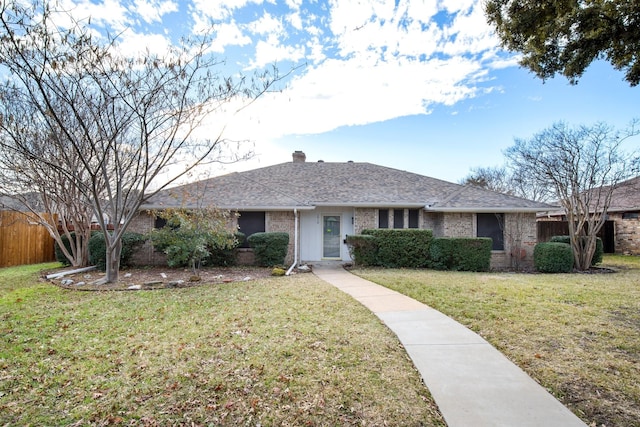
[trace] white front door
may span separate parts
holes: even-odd
[[[341,257],[341,215],[323,215],[323,258],[340,259]]]

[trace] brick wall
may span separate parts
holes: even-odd
[[[378,228],[378,209],[370,208],[355,208],[354,229],[354,234],[361,234],[363,230],[368,229],[373,229]]]
[[[473,213],[447,213],[443,215],[443,237],[476,237],[475,216]]]
[[[294,256],[295,221],[294,223],[295,216],[293,211],[281,211],[277,212],[266,212],[265,223],[266,221],[266,232],[284,232],[289,234],[289,242],[287,254],[285,261],[286,266],[287,265],[293,264]]]
[[[636,255],[640,255],[640,219],[622,219],[622,214],[620,213],[609,214],[609,219],[615,221],[615,252],[618,253]]]
[[[444,237],[444,214],[437,212],[424,212],[423,217],[422,228],[432,230],[433,236],[436,237]]]
[[[533,254],[534,248],[537,242],[537,236],[536,215],[533,213],[511,213],[505,215],[505,223],[504,234],[505,250],[501,257],[496,252],[492,258],[492,268],[513,268],[517,269],[533,267]]]
[[[153,246],[150,241],[146,241],[133,255],[131,264],[140,266],[153,265],[166,265],[166,257],[164,253],[154,250]],[[144,234],[148,234],[153,228],[155,224],[155,218],[150,212],[142,211],[132,221],[128,229],[128,231]]]

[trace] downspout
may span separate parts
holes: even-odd
[[[297,208],[294,208],[294,259],[293,263],[289,268],[286,273],[286,276],[289,276],[296,265],[298,261],[298,213]]]

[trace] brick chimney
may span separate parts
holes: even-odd
[[[304,152],[302,151],[295,151],[292,156],[293,156],[293,162],[296,163],[304,163],[306,160],[306,156]]]

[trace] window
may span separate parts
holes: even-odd
[[[246,235],[245,241],[241,242],[239,247],[246,248],[250,247],[246,238],[255,233],[265,231],[265,212],[248,211],[244,211],[239,213],[238,221],[239,231]]]
[[[622,215],[622,219],[625,220],[636,220],[640,219],[640,213],[638,212],[624,212]]]
[[[404,209],[396,209],[392,212],[394,212],[394,228],[396,229],[400,229],[404,228]]]
[[[419,209],[410,209],[408,213],[409,213],[409,215],[408,222],[409,220],[408,228],[419,228],[419,213],[420,213]]]
[[[493,242],[492,250],[504,250],[504,237],[503,233],[504,223],[504,214],[500,213],[477,213],[477,237],[491,237]]]
[[[157,216],[155,218],[154,224],[154,228],[158,230],[163,228],[166,227],[167,223],[167,220],[164,218]]]
[[[383,228],[385,229],[389,227],[389,212],[388,210],[384,210],[380,209],[378,213],[379,213],[379,219],[378,228]]]

